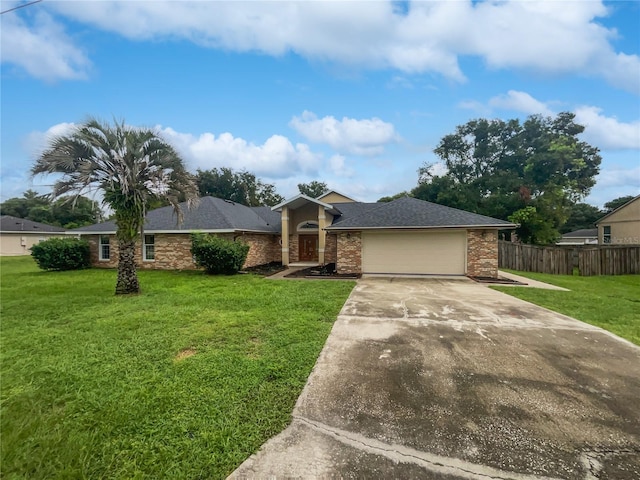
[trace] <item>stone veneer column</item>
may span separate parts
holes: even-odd
[[[281,240],[282,246],[281,250],[282,254],[282,263],[285,267],[289,265],[289,210],[288,206],[283,206],[281,214]]]
[[[337,234],[337,257],[336,268],[338,273],[353,274],[358,274],[362,273],[362,249],[361,232],[342,232]]]
[[[326,233],[324,229],[326,224],[326,218],[324,208],[322,205],[318,205],[318,260],[321,265],[325,265],[325,251],[326,237]]]
[[[471,276],[497,278],[498,276],[498,238],[496,230],[469,230],[467,233],[467,275]]]

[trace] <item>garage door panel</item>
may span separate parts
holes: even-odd
[[[463,275],[466,271],[466,231],[448,232],[363,232],[363,256],[362,261],[363,273],[435,274]]]

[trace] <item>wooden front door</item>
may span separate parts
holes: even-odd
[[[318,237],[315,235],[299,235],[299,261],[318,261],[318,254],[317,247]]]

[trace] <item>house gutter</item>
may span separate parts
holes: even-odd
[[[330,231],[348,231],[375,230],[418,230],[441,229],[504,229],[517,228],[519,224],[501,224],[499,225],[493,224],[487,225],[466,225],[444,226],[397,226],[375,227],[327,227],[323,230]]]

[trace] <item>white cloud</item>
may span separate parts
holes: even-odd
[[[316,172],[322,162],[322,155],[311,151],[308,145],[301,143],[294,144],[286,137],[279,135],[272,135],[261,145],[257,145],[244,139],[234,136],[230,133],[223,133],[217,136],[208,132],[196,136],[189,133],[180,133],[169,127],[160,130],[165,139],[171,142],[182,155],[192,169],[210,169],[216,167],[230,167],[237,170],[245,169],[257,175],[265,175],[272,178],[285,177],[301,172]]]
[[[632,168],[614,168],[602,169],[598,176],[596,178],[598,188],[623,187],[633,187],[640,190],[640,166]]]
[[[90,24],[135,40],[162,39],[185,39],[206,47],[243,52],[257,51],[276,56],[294,52],[308,59],[333,62],[355,68],[389,68],[408,73],[435,72],[455,81],[465,81],[465,76],[458,63],[460,56],[477,56],[493,68],[514,68],[550,74],[575,74],[600,76],[613,85],[634,92],[640,91],[637,75],[640,65],[639,56],[615,51],[610,41],[618,34],[596,22],[609,14],[602,1],[572,2],[570,8],[563,2],[484,1],[476,2],[467,1],[411,2],[406,10],[394,8],[394,2],[178,2],[170,1],[136,2],[109,1],[93,2],[52,2],[43,7],[74,20]],[[87,58],[58,31],[48,36],[34,26],[29,32],[23,24],[23,37],[30,33],[38,38],[52,40],[43,43],[44,51],[26,51],[18,43],[4,44],[3,34],[3,52],[9,52],[14,62],[29,64],[32,74],[42,75],[48,70],[38,67],[37,57],[55,66],[50,75],[68,79],[85,71]]]
[[[474,100],[467,100],[461,101],[457,104],[458,107],[463,109],[470,110],[480,115],[487,116],[491,114],[491,109],[481,102]]]
[[[329,158],[329,166],[333,174],[340,177],[353,177],[356,173],[354,169],[346,165],[346,160],[344,156],[340,155],[334,155]]]
[[[537,100],[527,93],[513,90],[509,90],[507,94],[498,95],[490,99],[488,103],[490,107],[521,112],[531,115],[536,114],[541,114],[547,116],[553,115],[553,111],[545,104]]]
[[[76,123],[68,123],[64,122],[52,126],[44,132],[38,131],[33,131],[28,134],[24,140],[23,143],[25,151],[29,152],[32,157],[35,158],[44,151],[48,144],[54,137],[69,134],[76,127]]]
[[[583,136],[588,142],[602,149],[640,149],[640,120],[628,123],[621,122],[614,117],[607,117],[601,114],[602,109],[592,106],[582,106],[575,109],[576,119],[577,123],[584,125],[585,129]]]
[[[344,117],[341,121],[332,116],[326,116],[320,119],[312,112],[304,111],[301,117],[294,116],[289,125],[311,142],[316,143],[327,144],[337,151],[360,155],[377,155],[382,153],[386,144],[397,141],[397,136],[393,125],[378,118],[364,119],[355,119]]]
[[[2,62],[12,64],[22,68],[33,77],[48,81],[59,79],[84,79],[91,64],[84,52],[65,34],[63,27],[48,14],[41,11],[34,15],[31,25],[20,16],[12,12],[2,16],[2,26],[0,34],[2,46]]]

